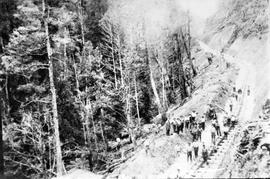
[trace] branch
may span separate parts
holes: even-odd
[[[49,104],[51,102],[40,100],[32,100],[34,101],[30,101],[20,107],[23,108],[29,105],[29,104],[38,102],[43,103]],[[22,103],[23,103],[23,102],[22,101]]]
[[[25,166],[31,168],[35,170],[39,173],[43,173],[43,171],[39,170],[41,169],[36,168],[32,165],[31,164],[27,164],[20,162],[10,159],[6,159],[14,163]]]

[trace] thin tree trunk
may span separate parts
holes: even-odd
[[[49,63],[49,73],[50,89],[52,97],[52,114],[54,125],[53,123],[54,129],[55,146],[56,150],[56,164],[57,176],[62,176],[63,174],[62,154],[61,150],[61,146],[59,130],[58,117],[57,102],[56,91],[54,83],[53,64],[51,56],[52,56],[52,50],[50,44],[49,32],[47,19],[48,19],[49,14],[47,11],[47,15],[45,14],[46,8],[45,0],[43,0],[43,8],[44,20],[46,36],[47,55]]]
[[[107,153],[108,149],[108,145],[107,140],[104,133],[103,123],[102,120],[104,120],[104,113],[103,109],[101,109],[101,113],[102,119],[100,122],[101,133],[104,145],[105,145],[105,150]]]
[[[166,94],[165,83],[164,79],[164,75],[162,72],[162,92],[163,106],[165,109],[166,111],[167,105]]]
[[[124,85],[123,72],[122,60],[121,55],[121,43],[120,34],[118,38],[119,38],[119,48],[118,55],[120,67],[120,71],[121,81],[121,87],[125,86]]]
[[[3,178],[4,176],[4,157],[3,152],[4,154],[3,145],[3,138],[2,140],[3,134],[2,125],[4,117],[3,118],[3,113],[4,109],[3,111],[5,105],[1,102],[0,105],[0,178]],[[0,87],[0,98],[2,102],[3,96],[1,93],[3,93]]]
[[[98,145],[97,142],[98,144],[97,140],[96,131],[95,123],[93,118],[93,114],[92,107],[91,105],[90,111],[90,115],[92,126],[93,126],[94,138],[96,151],[98,151]],[[89,130],[89,137],[90,135],[90,128]],[[90,121],[89,122],[90,124]]]
[[[160,100],[156,86],[153,76],[153,74],[151,68],[152,67],[148,67],[150,68],[150,78],[151,84],[155,98],[155,101],[158,107],[159,113],[162,113],[163,111],[163,110]]]
[[[10,113],[10,109],[9,96],[9,89],[8,91],[9,81],[8,74],[7,72],[5,79],[6,83],[5,81],[5,92],[6,98],[5,102],[6,100],[5,105],[6,109],[5,112],[6,110],[5,114],[5,118],[8,118]]]
[[[136,106],[138,121],[138,125],[140,129],[141,126],[141,122],[139,108],[138,94],[137,89],[136,76],[136,72],[134,72],[134,80],[135,92]]]
[[[64,43],[64,63],[63,61],[64,65],[63,63],[64,69],[64,78],[63,76],[64,80],[66,79],[66,75],[68,72],[67,65],[68,61],[67,52],[67,45],[68,44]],[[65,34],[65,39],[69,38],[68,37],[67,34],[68,32],[66,27],[65,26],[64,36]]]
[[[80,91],[79,87],[80,87],[77,73],[77,68],[74,56],[72,57],[73,59],[73,65],[75,80],[75,84],[76,86],[77,96],[80,100],[81,99],[80,96]]]
[[[0,54],[3,53],[4,49],[3,39],[1,35],[0,37]]]
[[[82,46],[82,56],[84,60],[85,57],[85,40],[84,29],[84,25],[83,10],[83,0],[80,0],[79,16],[81,29]]]
[[[131,86],[130,88],[130,82],[129,85],[127,92],[126,103],[126,111],[127,121],[129,134],[134,148],[136,147],[136,142],[133,129],[134,125],[134,124],[131,118],[131,106],[130,99],[131,93],[130,95],[131,89],[130,91]]]
[[[110,29],[111,31],[111,43],[112,45],[111,54],[113,62],[113,69],[114,75],[115,85],[115,89],[117,89],[117,81],[116,66],[114,54],[114,43],[113,45],[114,41],[113,34],[113,29],[112,24]]]
[[[163,111],[163,110],[160,100],[156,86],[154,79],[153,74],[150,63],[150,59],[149,54],[147,42],[145,42],[146,44],[146,54],[147,62],[150,74],[150,81],[151,85],[155,98],[155,103],[157,104],[159,113],[162,113]]]

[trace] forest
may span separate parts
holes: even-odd
[[[154,118],[158,115],[163,117],[170,106],[184,102],[191,94],[194,89],[193,79],[197,74],[192,51],[195,42],[191,32],[189,13],[176,8],[174,0],[168,1],[164,7],[157,12],[149,11],[147,5],[143,6],[140,12],[134,12],[130,0],[0,0],[0,114],[1,123],[0,164],[0,171],[7,176],[23,178],[49,178],[62,175],[72,168],[80,167],[96,173],[106,170],[112,161],[116,159],[119,152],[115,144],[118,137],[134,148],[138,147],[136,141],[144,135],[143,125],[153,123]]]

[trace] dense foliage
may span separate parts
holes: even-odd
[[[114,156],[115,149],[112,144],[118,137],[122,138],[126,132],[129,136],[131,141],[136,147],[136,138],[140,137],[142,124],[151,123],[151,118],[166,111],[177,99],[184,100],[189,94],[188,88],[192,82],[192,75],[188,72],[192,66],[190,50],[190,35],[188,30],[179,25],[168,31],[164,30],[156,40],[146,38],[148,31],[146,21],[141,19],[137,29],[124,27],[125,20],[121,21],[130,15],[117,14],[112,9],[121,7],[124,2],[114,3],[103,0],[84,1],[80,0],[49,0],[45,1],[37,0],[13,0],[11,1],[1,1],[0,8],[0,36],[2,41],[1,46],[0,67],[1,97],[4,129],[5,165],[7,175],[15,175],[27,178],[31,177],[44,178],[56,175],[56,152],[55,123],[53,119],[53,111],[57,110],[61,144],[62,159],[66,170],[76,167],[87,168],[93,171],[105,170],[107,165]],[[55,87],[57,99],[57,109],[53,108],[53,91],[52,82]],[[49,80],[52,73],[53,81]],[[46,28],[48,23],[48,33]]]

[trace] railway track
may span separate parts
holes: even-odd
[[[234,145],[236,143],[240,140],[240,135],[243,124],[244,123],[239,120],[237,121],[240,121],[232,128],[231,126],[227,137],[227,139],[223,136],[217,140],[216,150],[211,150],[207,162],[203,162],[202,159],[192,165],[191,169],[186,173],[185,178],[215,178],[216,174],[220,171],[224,170],[224,168],[220,168],[225,158],[233,152],[231,151],[236,149]],[[243,92],[240,99],[242,100],[238,103],[239,109],[238,107],[237,115],[238,119],[239,119],[242,109],[244,100],[244,94]]]

